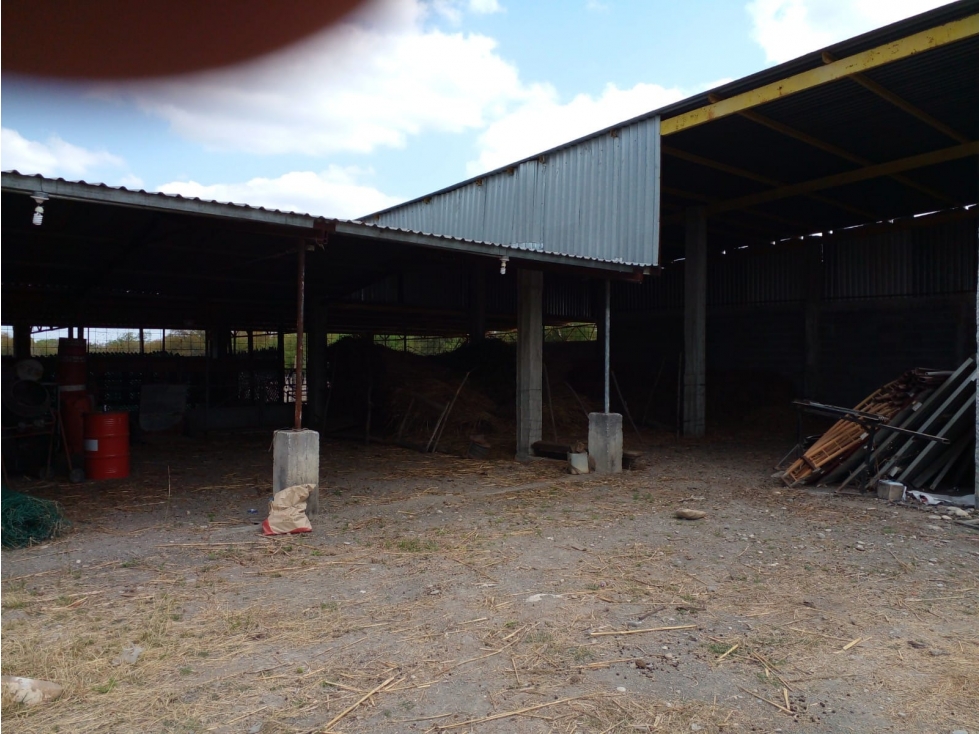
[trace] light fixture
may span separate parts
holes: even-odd
[[[35,201],[36,205],[33,215],[32,221],[35,226],[40,226],[43,222],[44,209],[43,205],[49,198],[47,194],[43,192],[36,192],[30,197]]]
[[[505,276],[508,260],[509,260],[508,256],[502,256],[500,259],[500,274]]]

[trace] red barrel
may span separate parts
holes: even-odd
[[[87,392],[71,390],[60,392],[60,406],[61,418],[65,433],[65,437],[69,452],[73,456],[82,455],[84,447],[84,421],[83,416],[93,410],[93,402],[91,397]]]
[[[58,351],[57,381],[60,386],[76,386],[75,389],[84,390],[87,383],[87,369],[86,360],[87,348],[85,339],[59,338]]]
[[[84,417],[84,435],[85,469],[86,477],[93,480],[126,478],[130,473],[129,418],[128,412],[111,412],[109,413],[86,413]]]

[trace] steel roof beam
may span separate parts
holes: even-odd
[[[767,212],[750,209],[745,209],[741,213],[757,217],[793,227],[811,228],[813,225]],[[718,202],[720,199],[695,192],[691,192],[673,187],[660,187],[663,193],[676,197],[709,204]],[[664,221],[671,222],[683,221],[683,217],[677,218],[675,214],[668,217],[664,217]],[[764,230],[767,234],[771,234],[771,228]],[[744,226],[753,226],[745,224]]]
[[[661,136],[669,135],[822,85],[839,80],[927,51],[979,35],[979,13],[898,40],[827,64],[702,107],[661,121]]]
[[[979,142],[971,142],[860,169],[774,189],[716,203],[708,206],[708,213],[716,213],[744,208],[796,196],[810,195],[812,192],[890,175],[896,173],[960,159],[966,157],[979,154]]]
[[[849,78],[875,94],[954,140],[960,143],[971,142],[969,138],[948,126],[921,109],[869,78],[863,74],[854,72]],[[838,62],[830,53],[824,51],[822,57],[824,64],[832,64]]]
[[[738,113],[742,117],[789,137],[864,167],[874,165],[874,162],[784,124],[751,110],[745,110]],[[914,181],[904,176],[897,174],[890,177],[894,180],[904,185],[917,190],[939,201],[955,205],[962,203],[951,198],[943,193]],[[712,102],[720,99],[713,95],[707,95]]]
[[[677,149],[670,146],[662,145],[661,150],[663,154],[682,159],[692,163],[724,172],[732,175],[741,177],[776,188],[785,186],[784,182],[764,176]],[[813,194],[808,197],[821,203],[839,208],[872,221],[878,218],[876,214],[867,211],[832,199]]]

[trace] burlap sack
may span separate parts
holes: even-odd
[[[304,484],[289,487],[275,494],[269,506],[269,515],[262,525],[263,536],[290,534],[311,532],[312,527],[305,513],[307,499],[315,484]]]

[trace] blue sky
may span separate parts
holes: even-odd
[[[1,168],[306,212],[333,217],[355,217],[432,191],[716,85],[944,3],[933,0],[717,0],[652,1],[582,0],[522,2],[511,0],[374,0],[340,24],[286,51],[233,68],[150,82],[68,85],[3,75]]]

